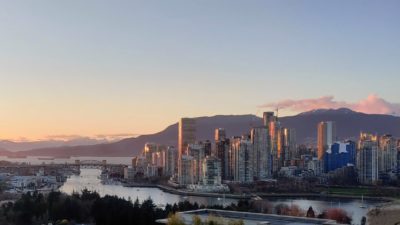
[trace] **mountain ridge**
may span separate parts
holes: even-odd
[[[309,111],[292,116],[281,117],[279,120],[284,127],[296,128],[297,134],[298,144],[307,143],[311,144],[316,142],[317,130],[317,124],[322,121],[327,121],[331,120],[337,122],[338,137],[341,139],[347,138],[356,139],[361,131],[381,134],[390,133],[400,138],[400,117],[390,115],[368,114],[353,111],[349,109],[342,108],[340,109],[316,110]],[[160,144],[177,146],[178,122],[170,125],[163,130],[153,134],[141,135],[137,137],[127,138],[116,142],[91,145],[77,146],[67,146],[35,149],[19,152],[23,154],[34,156],[44,155],[50,156],[134,156],[141,152],[146,142],[154,142]],[[195,118],[197,123],[197,129],[196,134],[198,140],[212,140],[214,128],[225,128],[229,137],[248,133],[252,127],[258,126],[262,125],[262,118],[247,113],[246,115],[220,115],[199,117]]]

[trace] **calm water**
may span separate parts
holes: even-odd
[[[5,156],[0,156],[0,161],[2,160],[11,162],[26,163],[33,165],[50,164],[64,164],[66,163],[71,164],[75,163],[75,160],[99,160],[97,161],[107,160],[107,163],[112,164],[117,164],[130,165],[131,163],[131,157],[79,157],[61,158],[57,158],[51,159],[51,157],[45,157],[47,156],[41,157],[29,156],[25,158],[9,158]],[[42,158],[49,158],[47,159],[40,159]]]
[[[187,200],[193,203],[208,205],[223,204],[224,200],[210,197],[203,197],[181,196],[164,192],[156,188],[130,188],[117,185],[102,185],[99,179],[100,170],[94,169],[81,169],[81,174],[78,176],[74,176],[70,177],[60,190],[66,193],[70,194],[74,191],[80,191],[86,188],[86,189],[96,191],[102,196],[107,195],[115,195],[127,199],[135,200],[137,198],[142,201],[150,197],[152,198],[156,205],[172,204]],[[299,199],[287,199],[272,198],[268,199],[273,206],[283,203],[288,205],[293,204],[298,205],[302,210],[307,210],[311,205],[316,212],[319,213],[326,209],[333,207],[338,208],[342,208],[352,216],[354,224],[359,224],[362,217],[366,215],[368,209],[360,208],[361,200],[333,199],[321,200]],[[363,202],[370,207],[376,206],[380,202],[373,202],[367,201]],[[236,203],[238,200],[225,198],[225,204]]]

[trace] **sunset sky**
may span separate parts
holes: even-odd
[[[87,136],[106,135],[132,135],[158,132],[181,117],[210,116],[218,114],[260,114],[265,110],[281,107],[283,115],[289,115],[306,110],[323,107],[328,108],[348,107],[355,110],[369,113],[400,114],[400,1],[311,1],[131,1],[70,0],[66,1],[14,1],[0,1],[0,139],[44,139],[50,136],[77,135]]]

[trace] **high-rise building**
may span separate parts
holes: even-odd
[[[253,146],[248,136],[243,136],[242,138],[238,137],[233,138],[231,142],[231,151],[232,173],[234,181],[244,183],[253,182],[253,150],[252,148]]]
[[[270,162],[271,154],[271,141],[269,133],[268,128],[263,126],[264,127],[256,127],[251,130],[251,141],[253,145],[253,174],[257,179],[265,179],[271,177],[271,160]]]
[[[208,140],[204,141],[198,143],[203,146],[205,156],[211,156],[212,154],[212,143]]]
[[[349,165],[355,165],[356,155],[356,143],[352,141],[349,141],[345,142],[337,142],[331,145],[331,147],[324,155],[324,170],[326,173]]]
[[[331,145],[336,141],[337,141],[336,128],[336,123],[332,121],[328,121],[324,122],[320,122],[318,125],[318,159],[323,161],[325,152],[330,149]]]
[[[378,162],[378,164],[379,172],[386,173],[392,171],[396,171],[398,166],[397,163],[397,153],[398,155],[397,146],[397,140],[391,135],[387,135],[380,136],[379,141]]]
[[[153,143],[145,143],[143,154],[145,157],[147,161],[147,163],[152,163],[152,154],[156,152],[157,152],[158,148],[157,144]]]
[[[177,151],[173,146],[169,146],[166,150],[165,171],[165,175],[170,176],[174,175],[177,171],[177,161],[178,155]]]
[[[215,134],[214,138],[215,142],[223,140],[227,139],[226,138],[226,132],[224,128],[219,128],[215,129]]]
[[[273,117],[271,122],[270,123],[269,127],[269,131],[271,139],[271,160],[272,164],[271,167],[272,173],[274,173],[278,172],[280,165],[279,160],[280,162],[280,152],[281,134],[281,126],[279,121],[277,117]]]
[[[357,154],[357,166],[359,182],[362,184],[373,184],[377,182],[379,178],[378,171],[378,138],[377,136],[365,133],[361,133],[359,143]]]
[[[195,134],[196,132],[195,119],[187,118],[181,118],[180,123],[179,121],[178,136],[178,182],[182,185],[181,181],[185,181],[186,182],[185,178],[181,177],[186,175],[185,174],[193,172],[191,171],[184,171],[184,170],[189,167],[182,165],[183,162],[182,157],[187,154],[187,148],[189,144],[194,144],[196,140],[196,136]]]
[[[179,158],[183,155],[184,155],[188,145],[190,144],[194,144],[196,140],[196,123],[195,119],[189,118],[181,118],[180,122],[179,123],[178,144],[178,148]]]
[[[185,185],[194,184],[194,178],[193,173],[195,161],[192,156],[186,155],[182,155],[180,162],[181,166],[181,173],[178,177],[178,181],[180,185]]]
[[[225,138],[226,139],[217,140],[215,143],[215,151],[214,155],[221,161],[221,176],[223,180],[231,180],[232,178],[230,172],[231,159],[230,154],[230,140]]]
[[[296,141],[297,140],[296,135],[296,130],[293,128],[284,128],[281,130],[282,144],[282,149],[281,156],[282,160],[284,160],[283,166],[289,166],[285,163],[295,158],[297,150],[297,146]]]
[[[221,185],[221,161],[217,158],[213,156],[208,156],[203,160],[202,165],[202,181],[203,185]]]
[[[274,112],[264,112],[263,115],[263,126],[265,127],[269,127],[271,122],[275,121],[275,119]]]
[[[188,155],[192,156],[193,160],[193,172],[192,177],[193,175],[193,180],[194,184],[197,184],[202,176],[202,163],[205,158],[205,152],[204,145],[199,143],[195,144],[189,144],[187,147],[187,149]]]

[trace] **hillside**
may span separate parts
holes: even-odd
[[[295,116],[284,117],[280,118],[282,126],[295,128],[297,132],[297,137],[298,143],[314,143],[317,135],[317,124],[321,121],[333,120],[337,122],[337,130],[339,138],[356,138],[361,130],[363,131],[381,134],[389,133],[400,138],[400,117],[385,115],[374,115],[355,112],[348,109],[338,109],[336,110],[315,110],[299,114]],[[137,154],[142,150],[145,143],[150,142],[177,146],[178,123],[169,126],[164,130],[154,134],[144,135],[134,138],[128,138],[117,142],[111,143],[81,146],[67,146],[61,147],[36,149],[22,152],[23,154],[32,155],[71,156],[132,156]],[[197,118],[197,136],[198,140],[213,140],[213,129],[221,127],[226,128],[228,136],[240,135],[248,132],[252,126],[257,126],[261,125],[261,119],[253,115],[218,115],[210,117],[201,117]]]

